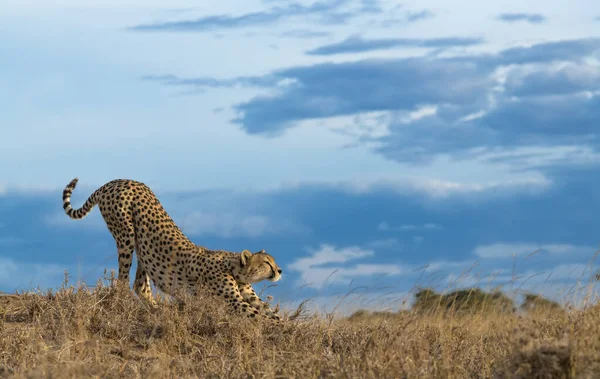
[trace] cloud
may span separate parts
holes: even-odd
[[[591,37],[587,38],[553,41],[534,44],[527,46],[522,46],[510,48],[502,51],[495,55],[488,57],[492,60],[489,62],[498,65],[519,65],[537,63],[552,63],[558,61],[580,60],[583,58],[597,55],[600,51],[600,38]]]
[[[322,288],[328,281],[332,282],[347,282],[360,277],[378,275],[396,275],[401,274],[404,270],[396,264],[375,264],[361,263],[348,266],[342,264],[362,258],[372,257],[375,251],[369,250],[364,250],[358,247],[348,247],[337,249],[333,246],[324,244],[317,250],[312,252],[310,256],[298,259],[291,263],[288,267],[289,271],[299,272],[300,276],[298,283],[316,289]]]
[[[249,134],[276,136],[306,120],[321,120],[374,113],[384,114],[383,125],[388,135],[359,137],[358,142],[371,143],[375,151],[392,160],[415,163],[427,163],[440,154],[451,154],[458,158],[497,149],[565,144],[588,144],[597,142],[597,134],[592,131],[599,118],[598,94],[598,69],[589,58],[600,54],[600,39],[589,39],[556,41],[506,49],[495,54],[469,55],[450,58],[423,57],[396,59],[375,59],[336,63],[326,63],[282,69],[263,76],[226,79],[202,78],[181,78],[170,75],[149,77],[171,86],[190,86],[195,88],[242,87],[258,87],[272,90],[271,95],[261,95],[233,106],[239,115],[233,121]],[[405,118],[423,107],[434,111],[412,120]]]
[[[296,38],[303,39],[307,39],[323,37],[327,37],[331,35],[331,33],[323,31],[315,31],[307,29],[292,29],[294,30],[289,30],[280,34],[283,37]]]
[[[229,15],[217,15],[202,17],[196,19],[153,23],[137,25],[129,28],[129,30],[146,32],[150,31],[171,32],[202,32],[229,29],[233,29],[274,24],[295,17],[314,17],[317,22],[325,24],[343,24],[360,15],[372,13],[377,13],[381,11],[376,1],[366,0],[359,1],[345,0],[322,0],[306,5],[296,2],[274,6],[267,10],[243,14],[235,16]]]
[[[83,229],[92,228],[96,230],[100,229],[104,229],[108,230],[105,222],[98,208],[94,207],[91,211],[85,218],[77,220],[73,219],[66,215],[64,211],[58,211],[46,214],[42,216],[42,222],[46,225],[53,227],[57,226],[78,229]]]
[[[439,112],[433,116],[425,117],[409,124],[395,123],[390,126],[390,135],[379,138],[381,145],[375,149],[392,160],[429,163],[438,153],[453,154],[459,159],[462,153],[466,157],[509,150],[521,147],[544,147],[561,146],[566,148],[577,145],[598,146],[599,139],[595,127],[600,119],[600,96],[590,96],[586,94],[571,95],[499,99],[493,107],[480,117],[465,121],[459,118],[451,112]]]
[[[577,284],[574,280],[581,280],[585,282],[592,277],[595,272],[593,264],[575,263],[562,263],[541,272],[533,270],[527,270],[519,275],[522,278],[529,278],[528,282],[535,285],[541,285],[550,282],[565,281],[569,281],[571,285]]]
[[[0,256],[0,287],[4,288],[8,291],[13,292],[17,290],[28,290],[39,287],[43,289],[59,287],[64,280],[64,273],[67,266],[62,266],[55,264],[38,264],[19,261],[6,257]],[[24,285],[28,286],[25,288],[21,287]]]
[[[458,267],[450,264],[479,258],[478,276],[486,278],[499,269],[512,269],[512,260],[508,252],[505,258],[482,258],[474,254],[476,247],[493,245],[501,241],[520,241],[536,246],[550,246],[556,254],[541,252],[526,260],[525,267],[537,272],[546,272],[557,263],[587,262],[594,252],[590,250],[557,251],[557,244],[578,247],[594,246],[598,239],[595,221],[600,200],[596,192],[600,175],[600,167],[589,167],[585,170],[567,167],[548,174],[553,186],[538,192],[511,192],[501,196],[492,188],[476,202],[477,192],[460,192],[441,198],[432,198],[422,190],[401,190],[400,186],[363,186],[361,191],[348,190],[341,186],[329,186],[325,183],[307,184],[256,192],[202,191],[158,194],[161,201],[177,223],[188,234],[196,221],[189,217],[190,210],[198,210],[198,227],[208,233],[196,235],[199,245],[236,251],[246,248],[270,250],[288,274],[289,282],[281,284],[281,291],[291,291],[293,285],[309,282],[308,292],[338,290],[355,279],[356,285],[396,285],[402,290],[411,288],[420,274],[413,269],[429,262],[442,263],[438,270],[444,273],[468,268],[469,264]],[[106,265],[116,266],[114,241],[103,223],[101,229],[90,227],[89,220],[72,221],[62,213],[55,214],[70,227],[61,227],[49,224],[40,216],[61,211],[54,194],[10,194],[0,198],[4,226],[1,235],[26,240],[27,244],[4,250],[13,260],[25,255],[34,262],[50,262],[60,267],[70,268],[74,262],[98,262],[98,271]],[[382,233],[376,229],[383,219],[389,228],[401,226],[409,230],[391,235]],[[30,287],[30,279],[16,278],[16,285]],[[440,282],[429,276],[435,276],[429,268],[424,276],[427,282]],[[311,233],[298,233],[294,228],[299,225],[308,227]],[[413,243],[413,234],[426,237],[422,243]],[[426,223],[443,226],[445,232],[438,232]],[[83,275],[90,283],[99,276]],[[290,268],[299,260],[301,271]],[[101,219],[96,209],[89,217]],[[307,245],[316,247],[315,251],[305,251]],[[323,248],[322,241],[327,241],[328,248]],[[254,221],[243,221],[255,215]],[[436,231],[434,239],[428,231]],[[520,255],[518,260],[522,261],[527,255]]]
[[[268,77],[239,77],[232,79],[220,79],[203,77],[195,78],[182,78],[172,75],[147,75],[142,76],[142,80],[159,82],[160,83],[167,86],[180,86],[193,87],[202,90],[205,88],[224,88],[245,87],[265,87],[276,86],[279,80],[278,78]]]
[[[389,231],[412,231],[435,230],[443,230],[443,227],[437,224],[433,223],[427,223],[420,225],[405,224],[396,226],[390,226],[387,222],[382,222],[377,226],[377,230],[386,232]]]
[[[569,244],[537,244],[516,242],[518,243],[499,243],[477,246],[474,250],[475,255],[483,259],[511,258],[513,256],[526,256],[536,254],[547,254],[551,256],[572,256],[578,254],[592,257],[597,249],[587,246],[577,246]]]
[[[390,2],[388,7],[386,7],[376,21],[371,21],[368,25],[385,28],[391,28],[401,26],[405,26],[409,24],[418,22],[432,18],[436,15],[432,11],[424,9],[420,10],[406,10],[404,5],[397,3]]]
[[[434,13],[428,10],[420,10],[422,11],[410,12],[409,12],[407,16],[407,20],[410,22],[415,22],[421,20],[428,19],[434,17]]]
[[[310,55],[331,55],[349,53],[359,53],[380,50],[384,50],[401,47],[443,48],[460,46],[461,47],[477,45],[484,41],[480,38],[454,37],[433,38],[429,39],[401,38],[366,39],[359,36],[352,36],[340,42],[322,46],[305,52]]]
[[[233,106],[238,115],[233,121],[249,134],[277,136],[304,120],[326,119],[376,112],[388,113],[390,134],[379,138],[367,138],[360,141],[377,143],[376,151],[393,160],[416,162],[426,162],[437,154],[443,153],[456,155],[483,146],[490,148],[512,146],[551,145],[569,135],[572,143],[587,142],[589,126],[598,120],[598,96],[570,92],[576,89],[592,91],[596,88],[594,65],[575,63],[600,54],[600,39],[590,39],[556,41],[506,49],[494,54],[470,55],[449,58],[427,57],[392,59],[373,59],[285,68],[260,77],[245,77],[221,80],[187,79],[169,76],[165,83],[200,88],[241,85],[273,89],[272,94],[258,96]],[[550,65],[570,61],[574,64],[565,68],[527,71],[524,65]],[[433,108],[435,113],[407,122],[406,115],[424,107]],[[536,96],[514,98],[513,94],[535,93]],[[550,133],[546,133],[546,122],[551,121]],[[563,97],[551,97],[551,93],[563,93]]]
[[[333,246],[325,244],[326,245],[321,245],[319,250],[313,252],[313,254],[309,257],[302,258],[297,260],[293,263],[294,269],[301,271],[309,270],[315,266],[331,263],[342,263],[359,258],[370,257],[374,255],[373,250],[363,250],[358,247],[348,247],[337,250]]]
[[[465,272],[479,266],[479,262],[471,260],[465,260],[455,261],[444,259],[436,260],[432,262],[426,263],[423,267],[424,270],[428,272],[445,271],[451,270],[461,272]]]
[[[0,183],[0,196],[21,195],[45,195],[49,193],[62,193],[64,186],[58,187],[53,186],[45,184],[33,185],[25,185],[3,184]]]
[[[557,66],[536,66],[526,69],[512,69],[506,79],[505,86],[506,94],[510,96],[526,97],[527,96],[555,96],[575,94],[583,92],[596,91],[600,88],[600,65],[597,63],[585,62],[571,62]]]
[[[288,218],[280,219],[280,215],[274,214],[266,215],[255,209],[250,204],[252,196],[244,196],[231,191],[218,194],[207,190],[200,201],[183,199],[179,199],[177,195],[171,194],[159,194],[162,203],[176,223],[186,235],[194,236],[207,237],[211,236],[225,239],[240,238],[249,238],[253,239],[269,235],[307,235],[311,229]],[[83,220],[72,220],[61,211],[55,212],[43,217],[43,222],[47,225],[52,227],[56,226],[83,229],[89,228],[98,229],[107,229],[106,225],[98,209],[96,208]]]
[[[489,77],[489,70],[475,65],[466,65],[458,62],[429,59],[405,59],[401,60],[368,60],[356,62],[334,63],[324,63],[312,66],[286,69],[278,73],[278,77],[291,79],[296,84],[288,86],[281,96],[260,96],[244,103],[238,104],[235,108],[241,115],[234,121],[250,134],[274,134],[291,127],[295,121],[316,118],[324,118],[368,112],[399,109],[411,110],[424,104],[446,103],[451,104],[475,103],[483,96],[492,82]]]
[[[287,220],[274,220],[267,216],[258,214],[253,214],[249,215],[232,212],[208,212],[194,211],[184,216],[181,221],[180,226],[184,233],[192,235],[205,236],[214,236],[222,238],[244,237],[249,238],[256,238],[268,235],[285,233],[290,234],[297,234],[304,235],[310,232],[309,228],[299,225]]]
[[[547,18],[543,15],[538,13],[503,13],[498,15],[497,19],[501,21],[511,23],[523,21],[532,24],[540,24],[545,22]]]
[[[489,194],[500,195],[508,193],[527,193],[544,191],[552,184],[548,179],[535,177],[493,182],[465,183],[431,178],[403,176],[405,177],[383,177],[371,178],[367,177],[348,180],[312,183],[308,182],[288,183],[282,188],[293,189],[308,188],[312,186],[318,186],[333,189],[355,195],[360,194],[379,192],[388,192],[405,195],[410,195],[421,198],[437,199],[454,198],[470,195],[473,200],[477,194],[485,195]]]
[[[396,249],[400,248],[401,244],[400,243],[397,239],[393,238],[388,238],[386,239],[380,239],[371,241],[366,244],[366,248],[367,247],[371,249]]]

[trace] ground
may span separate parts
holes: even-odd
[[[252,378],[600,378],[600,309],[597,305],[588,309],[525,315],[488,312],[484,314],[422,314],[410,312],[370,314],[366,312],[351,319],[301,316],[282,325],[272,325],[232,314],[225,305],[219,305],[203,294],[185,301],[185,306],[159,299],[159,308],[153,312],[128,290],[106,287],[91,289],[64,288],[54,294],[5,296],[0,305],[0,377],[50,377],[71,378],[92,376],[105,378],[168,377]]]

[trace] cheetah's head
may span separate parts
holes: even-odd
[[[281,279],[282,269],[277,266],[273,257],[262,250],[253,254],[247,250],[241,252],[240,261],[240,276],[243,281],[247,283],[255,283],[264,280],[269,280],[275,282]]]

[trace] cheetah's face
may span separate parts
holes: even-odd
[[[282,269],[277,266],[273,257],[262,250],[253,254],[249,250],[244,250],[241,254],[240,260],[241,266],[241,274],[247,283],[255,283],[264,280],[275,282],[281,279]]]

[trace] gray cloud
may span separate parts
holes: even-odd
[[[540,63],[547,63],[555,61],[564,61],[577,60],[587,56],[594,56],[598,57],[600,52],[600,38],[586,38],[582,39],[557,41],[535,44],[528,47],[517,47],[508,49],[495,56],[495,63],[499,65],[519,64]]]
[[[407,19],[409,22],[413,22],[421,20],[428,19],[434,17],[434,13],[428,10],[420,10],[422,11],[414,12],[409,12],[407,15]]]
[[[508,144],[537,145],[547,143],[569,143],[592,142],[598,139],[598,123],[600,119],[600,96],[571,95],[563,96],[546,96],[516,99],[504,99],[483,117],[477,121],[480,125],[497,131],[504,141]]]
[[[314,55],[330,55],[348,53],[357,53],[403,47],[443,48],[458,46],[470,46],[480,44],[484,41],[480,38],[456,37],[435,38],[429,39],[399,38],[371,39],[365,39],[359,36],[352,36],[340,42],[322,46],[306,52],[307,54]]]
[[[428,19],[432,18],[436,15],[432,11],[428,10],[412,11],[404,11],[402,5],[398,5],[393,8],[385,12],[384,18],[379,20],[372,23],[373,25],[377,25],[383,27],[390,27],[400,25],[404,25],[417,22]]]
[[[545,43],[527,47],[510,48],[494,55],[468,56],[448,59],[420,58],[381,60],[367,60],[334,64],[330,63],[288,69],[273,73],[277,77],[291,79],[298,84],[290,86],[285,92],[275,96],[261,96],[236,106],[241,115],[236,121],[249,133],[271,133],[291,127],[297,120],[353,114],[370,111],[410,111],[421,105],[443,104],[446,114],[444,124],[485,108],[487,95],[491,94],[498,83],[490,76],[497,68],[504,65],[549,62],[560,60],[571,60],[595,54],[600,50],[600,39],[588,39]]]
[[[428,116],[409,124],[397,123],[390,124],[391,134],[380,139],[381,145],[377,151],[390,159],[407,162],[428,163],[440,153],[452,154],[456,157],[467,156],[470,149],[479,147],[507,149],[528,146],[548,146],[564,144],[592,144],[600,147],[597,126],[600,119],[600,97],[588,97],[581,95],[537,97],[518,99],[504,99],[482,117],[469,121],[462,121],[453,114],[448,115],[443,111],[433,116]],[[519,157],[520,161],[528,157]]]
[[[399,109],[412,109],[421,104],[443,103],[458,104],[478,102],[491,83],[489,68],[447,60],[419,59],[404,59],[400,60],[371,60],[335,64],[329,63],[312,66],[292,68],[279,72],[275,75],[294,80],[300,84],[290,86],[282,96],[261,96],[236,106],[241,115],[236,121],[249,133],[254,134],[277,132],[291,126],[291,122],[304,119],[328,117],[366,112]]]
[[[547,18],[543,15],[538,13],[503,13],[498,15],[497,19],[501,21],[510,23],[524,21],[533,24],[540,24],[545,22]]]
[[[203,32],[224,29],[232,29],[272,24],[295,16],[315,16],[318,22],[326,24],[342,24],[357,16],[369,13],[377,13],[381,11],[376,0],[361,0],[357,9],[348,10],[344,9],[347,5],[351,5],[352,0],[322,0],[307,6],[295,2],[274,6],[267,10],[234,16],[228,15],[216,15],[203,17],[191,20],[185,20],[153,23],[133,26],[127,29],[135,31],[191,32]]]
[[[375,59],[287,68],[262,77],[247,77],[224,80],[171,78],[166,84],[212,87],[240,85],[270,88],[284,79],[289,83],[269,96],[261,95],[234,106],[239,113],[234,121],[249,134],[276,135],[295,125],[297,121],[357,114],[374,111],[387,111],[389,134],[380,138],[361,137],[360,141],[377,142],[377,151],[390,159],[424,164],[440,154],[451,154],[455,157],[469,157],[473,148],[506,149],[522,146],[552,146],[558,144],[583,144],[600,147],[597,130],[600,119],[600,96],[591,94],[600,90],[597,68],[586,61],[585,57],[599,57],[600,39],[591,38],[542,43],[527,47],[515,47],[492,54],[470,55],[448,58],[424,57],[401,59]],[[435,106],[436,114],[406,122],[407,114],[424,106]],[[499,67],[505,67],[505,81],[500,83],[494,75]]]
[[[201,89],[206,88],[230,88],[238,86],[247,87],[268,87],[276,84],[278,78],[270,76],[262,77],[239,77],[232,79],[220,79],[204,77],[194,78],[180,78],[174,75],[147,75],[142,77],[143,80],[151,81],[155,81],[167,86],[178,86],[193,87]]]
[[[560,95],[580,92],[585,91],[594,91],[600,89],[600,69],[597,65],[584,63],[570,63],[559,68],[541,67],[536,67],[535,71],[522,72],[519,70],[514,70],[508,78],[505,87],[507,94],[514,96]]]
[[[556,247],[568,253],[571,249],[564,245],[592,246],[597,243],[597,210],[600,204],[596,183],[600,181],[600,171],[598,166],[579,171],[565,166],[548,174],[555,185],[551,189],[533,194],[508,191],[486,190],[473,206],[478,195],[470,192],[442,198],[432,198],[417,189],[398,192],[385,187],[375,187],[371,190],[358,193],[324,185],[304,185],[260,193],[216,190],[179,193],[156,193],[177,223],[192,240],[204,246],[234,250],[265,248],[276,256],[283,268],[307,255],[305,246],[319,247],[324,243],[339,247],[358,246],[357,255],[370,244],[377,260],[367,259],[364,264],[417,267],[432,263],[428,271],[451,270],[458,274],[475,262],[478,246],[520,243]],[[70,262],[80,261],[98,270],[83,270],[82,278],[92,284],[100,275],[104,266],[114,267],[114,242],[105,230],[90,228],[87,221],[66,227],[47,223],[39,214],[54,214],[56,207],[57,193],[28,194],[10,193],[0,199],[6,222],[1,235],[27,241],[27,245],[3,250],[6,258],[0,269],[8,267],[13,274],[24,268],[26,272],[33,272],[30,267],[18,267],[17,259],[24,255],[46,266],[53,264],[77,273]],[[547,271],[558,264],[590,260],[592,251],[582,250],[575,255],[540,252],[523,264],[522,260],[517,261],[519,272],[525,270]],[[408,231],[417,226],[430,229],[443,224],[444,230],[436,230],[436,238],[427,238],[419,244],[413,244],[414,233],[395,233],[392,239],[376,242],[383,233],[375,228],[383,220]],[[505,269],[512,273],[512,260],[499,267],[497,261],[484,260],[477,266],[492,270]],[[27,283],[31,277],[14,277],[11,286],[22,285],[30,287],[39,283]],[[60,285],[60,270],[42,273],[50,275],[49,285]],[[409,288],[415,284],[415,277],[408,278],[389,278],[397,286],[399,280]],[[287,292],[295,281],[292,273],[284,285]],[[276,233],[268,228],[281,219],[286,222],[275,225]],[[295,226],[307,227],[310,233],[304,233]],[[88,217],[101,218],[97,210]],[[353,276],[360,280],[359,273],[346,271]],[[214,220],[206,219],[206,215],[219,216]],[[236,217],[222,217],[232,211]],[[202,216],[194,215],[192,210],[201,211]],[[203,232],[194,236],[193,231]]]
[[[331,35],[331,33],[323,31],[314,31],[306,29],[294,29],[282,33],[281,35],[282,37],[297,38],[303,39],[304,38],[310,38],[327,37]]]

